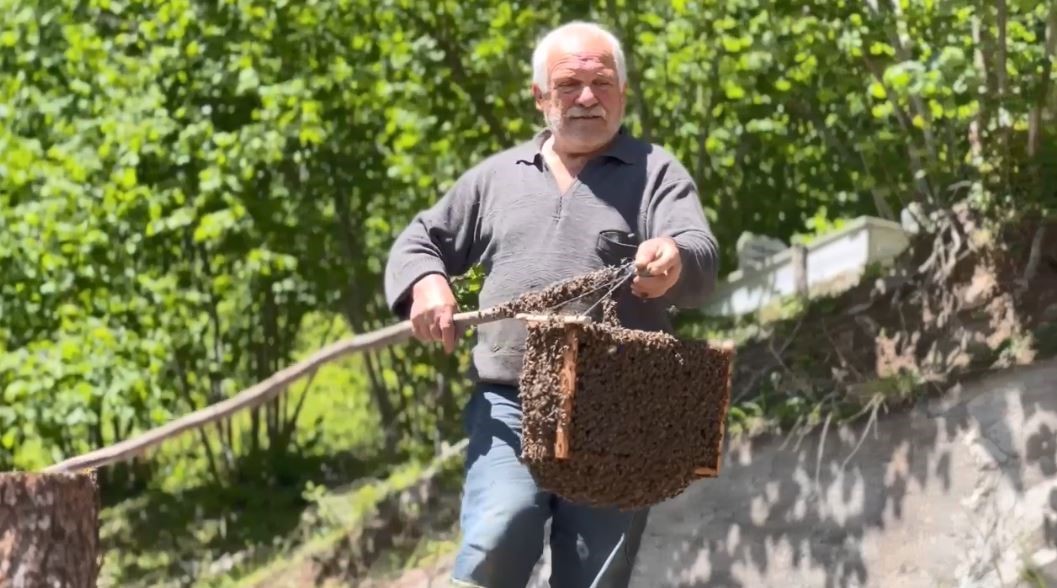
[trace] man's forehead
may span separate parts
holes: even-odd
[[[614,66],[611,56],[601,55],[603,54],[580,53],[572,55],[563,55],[557,56],[552,60],[551,67],[552,71],[558,71],[567,69],[572,70],[588,69],[589,70],[597,70],[611,68]]]
[[[554,44],[549,56],[549,70],[556,71],[562,69],[589,69],[593,70],[616,67],[611,45],[599,37],[584,37],[570,36]]]

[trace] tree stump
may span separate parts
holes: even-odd
[[[0,473],[0,588],[34,588],[38,587],[93,588],[96,584],[99,568],[99,516],[100,506],[95,473],[70,474]]]

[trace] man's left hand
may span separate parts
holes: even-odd
[[[659,237],[642,242],[638,248],[634,264],[638,274],[632,282],[632,292],[640,297],[648,299],[657,298],[663,295],[677,283],[681,274],[682,264],[681,254],[674,240],[668,237]]]

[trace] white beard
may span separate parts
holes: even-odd
[[[557,134],[562,125],[563,119],[561,114],[556,112],[552,109],[544,110],[544,119],[548,130],[553,134]],[[584,108],[577,106],[572,106],[566,114],[566,117],[595,115],[605,117],[605,111],[600,104],[590,108]]]

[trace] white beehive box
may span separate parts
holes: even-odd
[[[873,263],[887,263],[909,246],[909,235],[899,223],[873,217],[864,216],[855,219],[839,230],[821,237],[806,247],[807,284],[811,294],[830,293],[848,288],[857,284],[866,268]],[[731,316],[753,312],[773,302],[795,294],[795,274],[792,249],[786,249],[767,258],[757,268],[739,269],[720,282],[704,312],[709,314]]]

